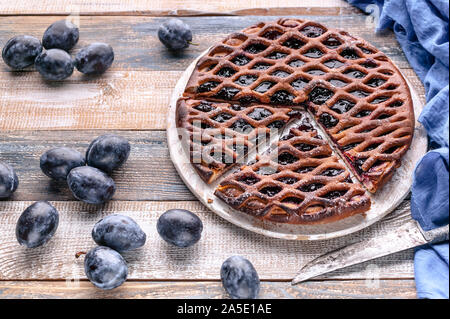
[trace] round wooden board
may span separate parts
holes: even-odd
[[[293,240],[321,240],[334,238],[350,234],[371,225],[393,211],[405,198],[410,190],[414,168],[419,159],[427,152],[427,140],[426,131],[417,119],[423,107],[416,92],[408,81],[412,95],[416,120],[415,132],[411,147],[402,159],[402,164],[396,171],[392,179],[379,191],[375,194],[370,194],[372,202],[371,209],[363,215],[352,216],[336,222],[316,225],[288,225],[260,220],[231,208],[214,195],[214,191],[220,180],[210,185],[206,184],[198,175],[190,163],[188,155],[185,151],[179,138],[176,126],[176,104],[178,99],[182,94],[199,58],[207,53],[208,49],[196,59],[184,72],[178,82],[172,94],[167,120],[167,138],[171,159],[181,178],[195,196],[210,210],[230,222],[245,229],[270,237]]]

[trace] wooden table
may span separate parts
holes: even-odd
[[[271,239],[244,230],[230,224],[204,208],[181,182],[169,158],[165,132],[166,115],[170,94],[181,73],[201,52],[227,34],[262,20],[272,20],[279,16],[293,15],[322,22],[329,26],[342,28],[363,37],[382,50],[396,62],[424,99],[423,87],[405,58],[393,34],[375,35],[373,20],[341,0],[303,1],[292,0],[208,1],[199,0],[71,1],[34,0],[20,1],[0,0],[0,47],[14,35],[29,34],[40,38],[48,25],[71,13],[79,14],[80,40],[74,52],[82,46],[95,41],[107,42],[113,46],[116,56],[112,69],[103,76],[91,79],[76,72],[71,78],[59,83],[46,83],[36,71],[12,72],[0,61],[0,160],[8,162],[15,167],[20,178],[20,188],[9,201],[0,201],[0,298],[226,298],[219,277],[221,263],[228,257],[237,253],[253,261],[262,281],[261,298],[416,298],[411,250],[338,271],[293,287],[289,282],[304,263],[325,252],[394,229],[409,213],[409,200],[405,201],[398,210],[376,225],[350,236],[334,240],[315,242],[297,242]],[[130,139],[133,151],[126,165],[114,174],[118,189],[113,201],[100,208],[75,201],[64,184],[50,181],[39,169],[39,157],[47,149],[59,146],[68,146],[84,151],[92,139],[105,132],[114,132]],[[90,234],[93,224],[104,215],[123,212],[141,222],[148,235],[147,245],[135,252],[124,254],[130,266],[129,280],[118,289],[108,292],[98,290],[85,280],[81,259],[75,260],[74,253],[94,247]],[[16,219],[28,205],[37,200],[49,200],[59,209],[61,217],[60,227],[52,241],[42,248],[27,250],[19,246],[14,236]],[[203,239],[191,249],[172,248],[160,239],[156,231],[156,221],[159,215],[170,208],[185,208],[197,213],[204,222]],[[193,28],[194,41],[200,44],[178,54],[170,53],[159,43],[156,34],[157,26],[170,15],[178,15]],[[81,278],[80,283],[70,278]]]

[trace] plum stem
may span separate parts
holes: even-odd
[[[75,255],[75,258],[78,258],[82,256],[80,255],[86,255],[86,252],[82,251],[81,252],[77,252]]]
[[[188,44],[196,46],[200,46],[199,45],[198,43],[190,42],[192,41],[187,41]]]

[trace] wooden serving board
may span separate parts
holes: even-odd
[[[423,107],[418,95],[410,83],[408,82],[412,95],[416,120],[414,137],[410,148],[403,158],[401,166],[397,169],[392,178],[384,187],[375,194],[369,194],[372,201],[371,209],[363,215],[359,214],[335,222],[315,225],[290,225],[260,220],[231,208],[213,194],[215,189],[224,177],[220,178],[209,185],[201,179],[189,161],[189,156],[182,145],[176,125],[176,107],[177,101],[182,95],[197,62],[209,50],[206,50],[187,68],[180,78],[172,94],[167,119],[167,136],[170,155],[172,161],[181,178],[195,196],[207,207],[212,211],[228,221],[245,229],[270,237],[294,240],[320,240],[334,238],[350,234],[369,226],[378,221],[391,212],[405,199],[409,192],[412,184],[413,171],[418,160],[426,153],[427,147],[426,131],[417,119]]]

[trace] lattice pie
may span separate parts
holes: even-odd
[[[230,35],[219,44],[214,46],[198,62],[177,108],[177,127],[187,129],[189,137],[185,144],[191,156],[200,153],[203,160],[193,163],[202,178],[209,183],[218,178],[233,165],[241,165],[240,170],[222,181],[215,194],[234,208],[268,220],[287,223],[327,222],[366,211],[370,208],[370,200],[361,185],[350,182],[350,170],[370,192],[375,192],[390,179],[411,143],[414,130],[414,112],[409,88],[401,73],[385,55],[362,39],[350,35],[344,31],[329,29],[315,22],[292,19],[282,19],[269,23],[261,23]],[[259,154],[255,163],[248,165],[247,153],[258,145],[257,136],[266,136],[274,128],[281,130],[290,122],[306,123],[304,118],[299,120],[299,110],[309,110],[311,118],[322,127],[328,138],[322,140],[314,129],[303,130],[302,125],[287,132],[278,143],[278,153]],[[261,174],[260,169],[269,164],[276,172],[269,175]]]

